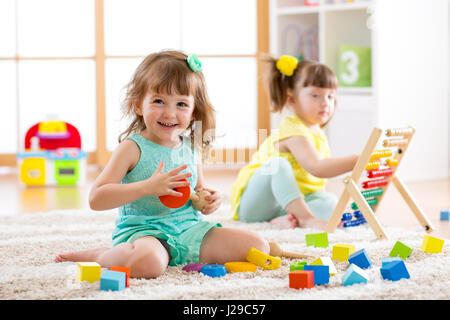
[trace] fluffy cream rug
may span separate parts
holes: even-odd
[[[76,281],[76,264],[70,262],[54,263],[53,259],[58,253],[111,245],[110,237],[117,212],[60,211],[0,217],[0,299],[6,300],[41,299],[45,300],[62,299],[108,299],[195,300],[253,299],[264,300],[320,300],[324,299],[345,300],[413,300],[418,299],[437,300],[450,299],[450,249],[446,240],[441,254],[429,254],[420,250],[424,235],[423,231],[414,232],[386,227],[390,240],[376,240],[373,232],[367,225],[345,229],[339,229],[328,235],[330,246],[326,248],[305,247],[305,234],[319,232],[311,229],[278,230],[268,223],[245,224],[231,220],[229,205],[224,205],[218,212],[205,218],[221,222],[224,226],[254,230],[270,241],[277,241],[283,249],[318,256],[331,257],[333,245],[339,243],[354,244],[356,250],[366,248],[374,266],[368,270],[369,280],[366,285],[341,286],[342,276],[348,266],[348,262],[335,262],[338,273],[330,279],[330,283],[305,290],[289,289],[289,266],[294,260],[283,258],[280,269],[268,271],[259,268],[255,273],[232,273],[220,278],[211,278],[199,273],[182,271],[182,267],[169,267],[164,275],[156,279],[131,279],[129,288],[119,292],[100,291],[98,282],[92,283]],[[394,282],[383,280],[380,273],[381,258],[386,257],[397,240],[413,248],[411,256],[405,260],[411,278]]]

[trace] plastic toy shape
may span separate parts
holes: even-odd
[[[390,263],[389,263],[382,267],[380,270],[382,277],[386,280],[397,281],[401,279],[407,279],[411,278],[406,267],[404,261],[395,261]]]
[[[431,253],[441,253],[444,244],[444,240],[434,237],[425,234],[421,248],[424,252]]]
[[[99,281],[101,276],[101,267],[98,263],[92,262],[78,262],[77,265],[78,269],[77,270],[77,280],[84,281],[92,282]]]
[[[255,264],[265,269],[269,269],[271,270],[280,268],[281,260],[279,257],[273,257],[269,255],[265,254],[258,250],[254,248],[250,248],[247,254],[246,259],[250,262]]]
[[[199,263],[192,263],[183,267],[182,270],[189,272],[201,272],[202,267],[206,265]]]
[[[303,270],[304,266],[308,264],[307,263],[306,261],[300,261],[298,262],[292,263],[290,266],[290,270],[291,272],[297,270]]]
[[[289,286],[290,288],[299,289],[309,289],[313,287],[314,287],[314,271],[308,270],[296,270],[289,273]]]
[[[354,264],[363,269],[371,268],[372,264],[372,263],[365,249],[362,249],[358,251],[351,254],[348,259],[349,263]]]
[[[300,259],[307,258],[314,258],[313,256],[297,253],[286,251],[282,250],[280,246],[277,243],[273,242],[269,242],[270,250],[270,255],[273,256],[291,258],[296,258]]]
[[[210,277],[219,277],[223,276],[227,274],[227,271],[224,265],[213,264],[211,265],[206,265],[201,268],[201,273]]]
[[[334,264],[331,259],[332,258],[326,257],[319,257],[319,258],[313,261],[310,265],[327,265],[329,268],[329,272],[330,276],[334,276],[337,272],[337,271]]]
[[[368,279],[368,276],[366,272],[355,264],[351,264],[347,269],[342,277],[342,284],[345,286],[361,283],[367,283]]]
[[[305,235],[305,238],[306,246],[310,246],[319,247],[325,248],[329,246],[328,240],[328,236],[327,232],[323,232],[321,233],[309,234]]]
[[[102,275],[100,279],[100,290],[105,291],[111,290],[112,291],[120,291],[124,289],[125,289],[126,283],[126,273],[122,272],[107,270],[102,274]]]
[[[399,241],[397,241],[391,251],[389,255],[391,257],[396,257],[398,256],[402,258],[403,259],[405,259],[411,255],[412,249],[401,242]]]
[[[160,196],[159,198],[162,204],[163,203],[166,207],[171,208],[179,208],[181,207],[189,200],[190,196],[190,186],[186,186],[182,187],[178,187],[173,189],[177,192],[183,193],[181,197],[179,197],[168,195]],[[179,181],[188,181],[185,179],[183,179]]]
[[[330,275],[329,272],[329,266],[325,265],[305,265],[304,267],[304,271],[306,271],[310,270],[314,272],[314,285],[321,285],[328,284]]]
[[[129,287],[129,283],[130,273],[131,269],[127,267],[126,267],[113,266],[108,269],[112,271],[122,272],[126,274],[125,285],[127,287]]]
[[[349,255],[356,251],[354,245],[346,244],[337,244],[333,246],[332,253],[332,258],[333,260],[337,260],[343,262],[348,260]]]
[[[254,272],[257,270],[257,266],[253,263],[247,262],[229,262],[224,264],[225,268],[226,268],[228,273],[239,272]]]

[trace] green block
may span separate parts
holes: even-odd
[[[304,266],[307,265],[307,262],[303,261],[299,261],[301,262],[296,262],[290,265],[290,270],[291,272],[295,270],[304,270]]]
[[[397,241],[391,251],[389,255],[391,257],[396,257],[398,256],[402,258],[403,259],[405,259],[410,256],[411,252],[412,252],[412,248],[409,247],[399,241]]]
[[[328,237],[327,232],[323,232],[321,233],[309,234],[305,235],[305,238],[306,246],[310,246],[319,247],[325,248],[329,246]]]

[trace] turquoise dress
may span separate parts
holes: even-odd
[[[146,196],[120,207],[115,229],[112,236],[113,247],[125,241],[131,243],[142,236],[152,236],[161,240],[167,245],[171,258],[169,264],[173,266],[182,264],[199,263],[199,256],[200,246],[205,234],[213,227],[221,227],[220,223],[213,223],[203,220],[201,214],[193,207],[191,199],[183,207],[172,209],[163,205],[157,196]],[[189,166],[179,173],[191,172],[192,176],[187,179],[190,183],[191,193],[195,193],[195,187],[197,183],[197,154],[191,147],[191,140],[187,137],[182,137],[182,146],[177,149],[171,149],[152,142],[138,134],[134,134],[126,138],[135,142],[140,149],[141,153],[139,161],[132,171],[126,174],[121,183],[126,184],[148,179],[155,171],[162,160],[164,162],[163,173],[168,172],[184,164]]]

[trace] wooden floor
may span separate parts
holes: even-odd
[[[89,189],[99,172],[93,168],[88,168],[86,183],[83,187],[24,187],[18,181],[17,174],[14,169],[0,168],[0,201],[2,205],[0,215],[33,214],[54,210],[71,209],[89,209],[88,200]],[[430,234],[441,238],[450,239],[450,223],[446,221],[440,221],[440,211],[444,209],[450,209],[450,179],[442,180],[414,182],[406,182],[407,187],[419,205],[431,221],[435,230]],[[388,226],[400,227],[411,230],[421,229],[420,225],[396,189],[391,184],[377,212],[377,216],[381,223]],[[230,187],[237,175],[238,170],[212,170],[204,172],[209,188],[218,190],[222,193],[224,202],[228,202],[227,194],[229,193]],[[340,179],[330,179],[326,189],[340,197],[343,187]]]

